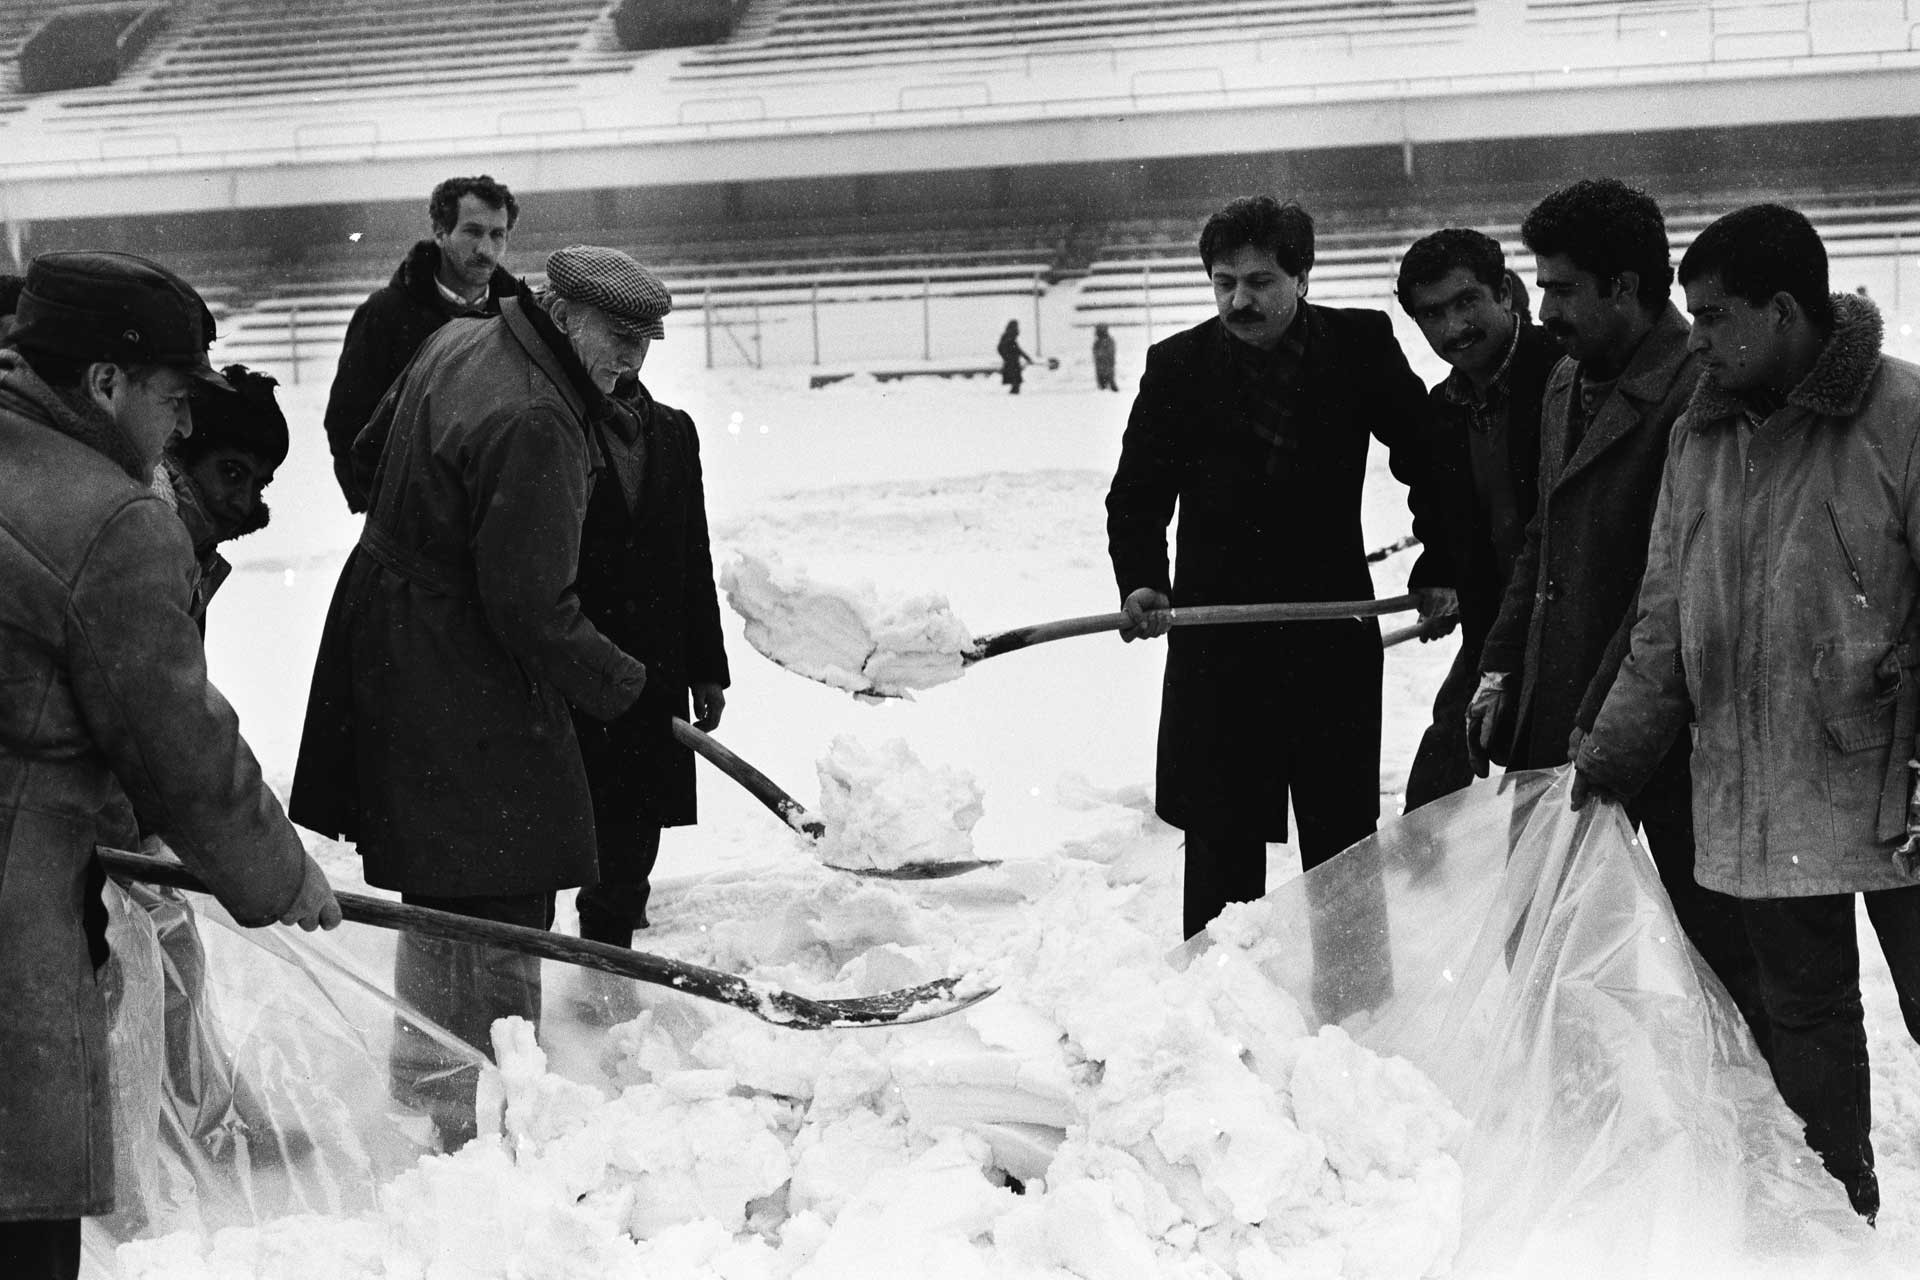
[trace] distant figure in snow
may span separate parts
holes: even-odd
[[[353,441],[372,416],[381,399],[428,335],[453,318],[498,315],[501,298],[513,294],[517,281],[502,265],[519,208],[509,188],[488,176],[448,178],[433,189],[428,202],[431,238],[417,242],[398,266],[388,284],[371,294],[355,311],[348,326],[323,420],[337,475],[351,512],[366,510],[366,494],[352,476],[348,458]]]
[[[1023,366],[1032,362],[1032,358],[1020,347],[1018,322],[1010,320],[1000,338],[997,347],[997,352],[1002,362],[1001,376],[1003,381],[1009,388],[1011,394],[1019,394],[1023,379]]]
[[[594,471],[606,461],[607,396],[639,366],[669,302],[653,277],[623,252],[573,245],[547,258],[547,287],[501,299],[499,317],[448,324],[430,336],[355,442],[349,468],[370,503],[364,529],[342,572],[320,643],[290,802],[296,821],[324,834],[356,841],[369,884],[400,892],[405,902],[486,920],[550,929],[557,891],[595,882],[599,874],[592,799],[573,724],[572,708],[605,723],[631,711],[646,682],[646,667],[591,624],[574,587]],[[538,1026],[542,1000],[539,963],[519,954],[403,933],[395,957],[395,996],[485,1052],[495,1019],[515,1014]],[[432,1040],[401,1018],[391,1053],[391,1083],[396,1099],[428,1110],[449,1149],[475,1134],[474,1072],[445,1073]]]
[[[1115,375],[1116,345],[1105,322],[1095,325],[1092,350],[1097,389],[1118,391]]]

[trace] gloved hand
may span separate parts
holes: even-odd
[[[1171,615],[1167,612],[1172,606],[1170,599],[1156,589],[1144,587],[1130,592],[1121,606],[1128,620],[1120,629],[1121,638],[1128,643],[1136,639],[1159,637],[1171,627]]]
[[[1482,675],[1466,711],[1467,735],[1466,746],[1469,764],[1477,776],[1487,777],[1491,766],[1490,748],[1513,695],[1508,687],[1511,681],[1511,673],[1487,672]]]
[[[1448,587],[1415,588],[1412,594],[1416,596],[1420,630],[1418,636],[1422,643],[1446,636],[1459,624],[1459,610],[1456,590]]]
[[[310,932],[317,928],[331,930],[341,924],[342,912],[325,874],[311,855],[305,857],[303,880],[299,890],[292,902],[280,917],[280,923],[299,927]]]
[[[1609,788],[1596,780],[1576,763],[1569,794],[1570,808],[1575,811],[1583,809],[1589,801],[1596,798],[1604,801],[1619,802],[1619,797]]]
[[[691,685],[692,707],[695,717],[694,726],[704,732],[710,732],[718,727],[726,702],[724,689],[715,682],[697,682]]]
[[[1569,762],[1577,761],[1581,745],[1585,738],[1587,732],[1581,727],[1576,724],[1570,733],[1567,752],[1567,758]]]

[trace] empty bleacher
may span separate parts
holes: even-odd
[[[761,77],[783,73],[847,72],[891,64],[917,64],[971,57],[1017,56],[1033,49],[1141,44],[1170,45],[1193,39],[1245,41],[1318,32],[1414,38],[1434,30],[1468,26],[1474,21],[1475,0],[951,0],[935,5],[912,0],[756,0],[734,36],[725,42],[687,52],[674,76],[678,79]]]
[[[545,83],[579,84],[599,74],[628,71],[637,55],[620,50],[611,33],[611,0],[411,0],[405,5],[366,0],[175,0],[172,27],[113,85],[58,95],[47,124],[106,128],[116,121],[146,122],[158,115],[206,112],[237,104],[256,106],[275,99],[307,105],[340,100],[364,100],[371,90],[403,99],[422,96],[511,93],[516,87]]]

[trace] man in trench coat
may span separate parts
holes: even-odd
[[[361,539],[344,568],[321,639],[290,807],[296,822],[358,843],[368,883],[398,891],[408,903],[525,926],[551,927],[556,891],[595,881],[597,857],[592,805],[569,708],[611,722],[635,705],[646,670],[587,620],[573,586],[596,454],[594,439],[614,382],[638,368],[665,302],[633,259],[611,249],[573,245],[548,258],[548,289],[503,300],[498,318],[451,321],[427,340],[355,443],[352,463],[371,500]],[[494,1019],[515,1014],[537,1023],[541,1003],[538,962],[517,955],[406,934],[396,958],[395,994],[432,1020],[484,1050]],[[430,1039],[401,1022],[391,1061],[395,1096],[428,1109],[449,1147],[474,1134],[472,1071],[448,1077]]]
[[[1668,298],[1673,274],[1663,216],[1652,198],[1613,179],[1583,180],[1547,196],[1524,219],[1521,237],[1536,256],[1542,324],[1567,352],[1548,380],[1542,409],[1537,507],[1496,621],[1482,649],[1480,686],[1468,710],[1469,753],[1483,776],[1491,758],[1518,770],[1566,765],[1575,732],[1590,729],[1627,652],[1670,435],[1700,376],[1699,360],[1688,350],[1689,326]],[[1687,741],[1675,741],[1627,812],[1641,830],[1684,930],[1745,1014],[1763,1050],[1767,1041],[1753,958],[1733,898],[1696,884]]]
[[[1313,255],[1313,221],[1300,206],[1263,196],[1235,200],[1208,220],[1199,253],[1213,283],[1219,316],[1151,347],[1107,500],[1109,548],[1131,638],[1166,633],[1169,605],[1370,599],[1373,594],[1360,525],[1360,499],[1371,438],[1389,447],[1392,472],[1409,486],[1415,533],[1426,547],[1409,578],[1438,634],[1454,607],[1423,447],[1426,394],[1380,312],[1308,306],[1305,297]],[[1186,831],[1183,929],[1191,938],[1228,903],[1264,895],[1267,843],[1287,840],[1291,795],[1303,865],[1311,868],[1374,832],[1379,810],[1382,649],[1376,620],[1179,628],[1170,635],[1159,729],[1156,808],[1160,818]],[[1167,529],[1178,503],[1178,569],[1169,574]]]

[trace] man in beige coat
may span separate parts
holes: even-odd
[[[1575,805],[1595,791],[1631,798],[1668,747],[1691,725],[1697,881],[1736,899],[1755,956],[1771,1039],[1770,1065],[1784,1098],[1806,1122],[1808,1142],[1870,1220],[1880,1204],[1869,1136],[1869,1073],[1859,988],[1854,893],[1862,893],[1891,970],[1909,1033],[1920,1041],[1920,903],[1909,782],[1920,696],[1920,368],[1880,355],[1881,319],[1869,300],[1828,293],[1825,248],[1802,215],[1774,204],[1729,213],[1700,234],[1679,267],[1706,375],[1672,435],[1629,655],[1576,759]]]

